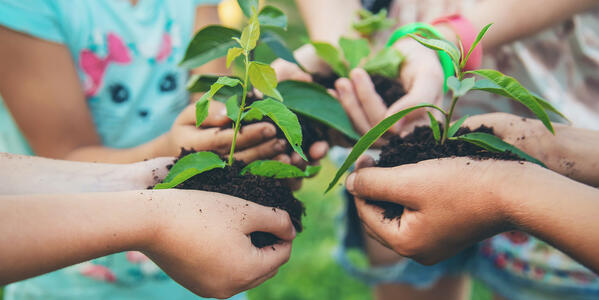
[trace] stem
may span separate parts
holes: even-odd
[[[234,136],[233,139],[229,157],[228,161],[228,165],[232,167],[233,161],[233,157],[235,149],[237,136],[240,129],[241,117],[245,109],[245,103],[247,95],[248,80],[249,74],[249,55],[248,51],[244,51],[245,61],[244,60],[245,66],[245,70],[243,86],[242,99],[241,105],[238,114],[235,124]]]
[[[452,101],[449,113],[445,115],[445,125],[443,131],[442,137],[440,143],[442,145],[444,144],[448,137],[448,133],[454,109],[459,98],[454,96],[452,99]]]

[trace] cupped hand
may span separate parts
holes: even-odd
[[[511,205],[507,199],[519,191],[527,188],[527,184],[542,183],[543,178],[556,174],[529,162],[484,160],[474,160],[467,158],[451,158],[423,161],[418,163],[391,168],[372,168],[373,160],[367,157],[362,157],[357,165],[361,168],[348,177],[346,185],[349,191],[354,195],[358,212],[367,232],[384,245],[401,255],[412,258],[424,264],[432,264],[448,258],[476,242],[501,232],[512,229],[514,225],[510,223]],[[381,208],[367,203],[365,199],[390,202],[404,206],[404,211],[399,219],[384,219]]]
[[[226,114],[225,104],[212,100],[208,117],[202,124],[201,128],[196,128],[195,105],[190,105],[178,116],[169,132],[159,138],[159,144],[156,156],[178,156],[181,148],[192,149],[199,151],[212,151],[223,156],[229,153],[234,135],[234,129],[224,129],[225,126],[232,125]],[[286,140],[276,138],[276,128],[271,124],[262,122],[244,126],[237,135],[235,158],[248,162],[260,159],[271,159],[286,150]]]
[[[144,242],[141,250],[175,280],[193,292],[203,297],[227,298],[240,292],[257,286],[275,275],[279,267],[288,261],[296,232],[287,213],[282,210],[270,208],[227,195],[198,191],[166,190],[153,192],[153,204],[155,208],[152,213],[155,226],[153,232]],[[259,249],[252,244],[250,237],[251,232],[264,232],[273,234],[280,239],[279,243]]]

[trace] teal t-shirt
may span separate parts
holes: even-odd
[[[105,146],[117,148],[133,147],[153,139],[169,130],[175,118],[189,102],[189,96],[185,89],[188,71],[176,66],[184,54],[186,46],[192,37],[196,4],[216,4],[220,0],[141,0],[134,6],[127,0],[0,0],[0,25],[45,40],[66,45],[73,57],[93,120]],[[116,254],[62,269],[52,273],[9,285],[5,291],[5,299],[189,299],[199,298],[172,280],[146,257],[136,252]],[[0,151],[23,153],[31,152],[11,118],[5,106],[0,101]]]

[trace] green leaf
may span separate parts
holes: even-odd
[[[339,101],[330,95],[327,90],[318,84],[298,81],[284,81],[279,83],[278,89],[285,100],[283,103],[293,111],[304,116],[311,118],[339,131],[355,141],[360,138],[359,134],[354,129],[353,125]]]
[[[204,28],[197,32],[187,48],[186,53],[180,65],[180,66],[188,69],[199,67],[212,60],[226,55],[229,48],[235,47],[236,43],[232,38],[235,37],[239,37],[240,33],[238,30],[228,28],[221,26],[213,25]]]
[[[196,126],[198,129],[208,116],[209,112],[209,108],[210,100],[208,99],[204,99],[205,97],[208,98],[207,94],[205,94],[200,100],[196,102]]]
[[[237,95],[233,95],[226,101],[225,106],[226,104],[227,115],[231,120],[235,122],[239,113],[240,108],[239,106],[238,99]]]
[[[367,40],[362,38],[356,39],[352,39],[341,37],[339,41],[340,48],[342,49],[345,59],[349,62],[349,68],[353,69],[359,65],[362,60],[367,57],[370,53],[370,47]]]
[[[349,71],[348,67],[342,59],[340,54],[337,48],[330,44],[325,42],[311,42],[314,47],[317,55],[327,63],[332,68],[335,73],[341,77],[349,77]]]
[[[285,30],[287,29],[287,16],[279,9],[273,6],[268,5],[261,10],[258,15],[258,19],[260,26],[264,27],[268,27],[281,28]]]
[[[259,6],[259,1],[257,0],[239,0],[237,1],[241,9],[245,16],[249,18],[252,16],[253,10],[258,10]]]
[[[546,168],[546,166],[540,161],[534,158],[518,148],[510,144],[505,142],[497,136],[490,134],[478,132],[475,132],[456,137],[456,139],[468,142],[474,144],[487,150],[493,152],[499,152],[499,153],[508,151],[527,161],[532,162]]]
[[[440,141],[440,129],[439,124],[433,115],[429,112],[426,113],[428,114],[430,121],[430,126],[433,132],[434,139],[438,142]]]
[[[194,75],[190,80],[187,88],[190,92],[195,93],[204,93],[210,90],[211,85],[214,84],[218,80],[219,76],[209,75]],[[233,95],[238,95],[242,94],[242,89],[240,85],[233,86],[235,87],[224,86],[215,94],[213,95],[213,99],[221,102],[225,102]]]
[[[450,76],[447,81],[447,85],[450,90],[452,90],[454,97],[459,97],[463,96],[475,87],[475,79],[473,78],[467,78],[460,81],[454,76]]]
[[[363,136],[357,142],[339,170],[337,172],[334,178],[330,183],[326,191],[327,192],[331,190],[337,183],[342,176],[361,155],[398,121],[413,111],[422,108],[433,108],[439,110],[437,106],[430,104],[421,104],[401,111],[394,114],[381,121]]]
[[[260,42],[266,44],[273,52],[276,56],[292,63],[299,65],[299,64],[294,57],[293,53],[286,44],[284,40],[277,34],[271,31],[264,30],[261,34]]]
[[[395,21],[387,18],[387,10],[383,9],[376,14],[376,15],[367,10],[363,9],[358,12],[360,20],[352,24],[352,28],[357,31],[361,34],[365,36],[370,36],[376,32],[390,28],[395,24]]]
[[[571,121],[567,118],[567,117],[554,107],[554,106],[544,99],[536,94],[530,91],[529,91],[537,101],[545,110],[545,111],[549,111],[556,114],[565,120],[569,122]]]
[[[450,138],[454,136],[460,128],[464,122],[469,116],[470,115],[465,115],[453,124],[450,126],[447,137]]]
[[[209,90],[202,96],[196,104],[196,127],[200,127],[204,120],[207,118],[209,109],[209,102],[213,97],[223,86],[234,87],[243,83],[237,78],[225,77],[219,77],[215,83],[211,85]]]
[[[399,67],[403,61],[403,57],[399,51],[391,47],[387,47],[378,52],[375,56],[370,59],[365,63],[364,68],[369,74],[376,74],[384,76],[393,79],[397,78]]]
[[[226,58],[226,67],[229,68],[230,68],[231,63],[239,56],[243,53],[244,50],[241,48],[235,47],[228,49],[228,50]]]
[[[320,166],[308,166],[305,171],[303,171],[295,166],[278,161],[268,160],[263,161],[255,161],[246,166],[241,172],[241,175],[244,175],[249,172],[250,174],[258,176],[269,177],[277,179],[298,178],[304,178],[313,176],[317,174],[320,170]]]
[[[249,23],[243,30],[241,35],[240,42],[241,47],[247,51],[250,51],[254,49],[260,36],[260,25],[257,16],[253,15],[250,19]]]
[[[166,189],[173,188],[196,175],[216,168],[224,168],[226,164],[221,160],[219,156],[212,152],[198,152],[196,153],[190,154],[182,158],[174,164],[170,171],[162,183],[156,185],[153,189]]]
[[[431,49],[444,52],[448,54],[456,66],[459,66],[460,60],[460,53],[458,49],[450,42],[445,40],[437,39],[428,39],[412,34],[408,35],[424,46]]]
[[[276,88],[278,83],[275,71],[269,65],[262,63],[254,61],[250,63],[249,70],[249,77],[250,81],[254,87],[266,95],[274,98],[280,101],[284,101],[281,95]]]
[[[260,110],[256,109],[250,109],[242,113],[242,120],[247,121],[245,122],[257,121],[262,120],[263,116],[263,114]]]
[[[471,46],[471,47],[465,58],[462,61],[460,66],[462,67],[460,68],[464,68],[470,56],[473,51],[478,45],[486,33],[493,24],[492,23],[487,25],[486,25],[479,33],[475,40]]]
[[[487,78],[497,86],[490,86],[492,87],[481,85],[482,84],[476,85],[473,89],[486,91],[508,97],[517,101],[523,104],[537,116],[541,120],[548,130],[554,133],[554,130],[550,120],[546,112],[539,102],[537,102],[536,98],[514,78],[503,74],[494,70],[476,70],[467,72],[467,73],[474,74]]]
[[[286,107],[283,103],[270,99],[259,101],[255,101],[249,108],[259,110],[264,115],[272,119],[283,132],[292,147],[303,159],[307,161],[307,159],[301,147],[302,145],[302,133],[300,125],[296,115]]]

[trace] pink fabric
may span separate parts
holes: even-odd
[[[170,55],[172,51],[172,43],[171,38],[166,32],[163,36],[163,40],[158,53],[156,59],[159,62],[164,60],[168,58]]]
[[[446,23],[451,26],[458,36],[461,41],[464,48],[464,53],[468,53],[478,34],[471,22],[459,14],[449,16],[436,19],[431,22],[432,25],[436,25],[442,23]],[[479,43],[475,49],[472,52],[465,66],[465,70],[472,70],[480,68],[482,64],[483,52],[483,46]]]
[[[108,54],[105,58],[101,58],[91,51],[87,49],[82,50],[80,53],[80,65],[82,69],[88,76],[92,83],[86,84],[85,91],[87,97],[94,96],[101,86],[104,75],[107,68],[110,63],[113,62],[124,64],[131,62],[131,57],[127,47],[118,36],[110,32],[107,37]]]
[[[115,282],[116,278],[115,274],[108,268],[104,266],[100,265],[92,264],[91,263],[84,266],[80,271],[81,274],[88,277],[93,278],[97,280],[109,282]]]

